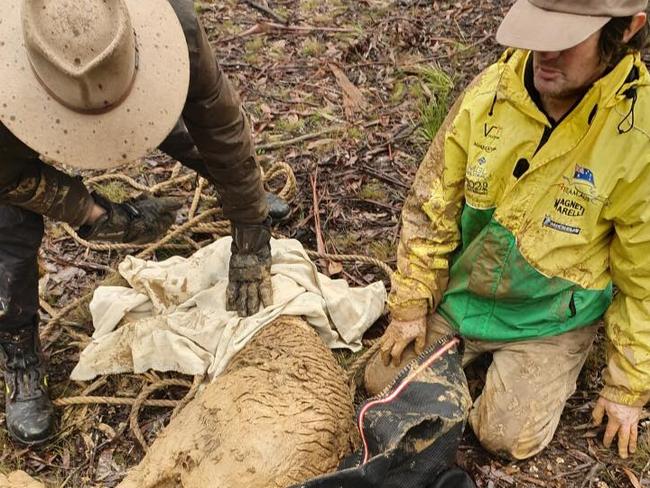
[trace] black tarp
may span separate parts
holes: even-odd
[[[464,373],[461,366],[462,347],[459,339],[450,336],[441,339],[403,369],[391,386],[379,395],[367,401],[359,407],[357,414],[357,424],[364,442],[362,447],[343,461],[336,472],[307,481],[292,488],[476,488],[468,474],[454,466],[456,452],[460,442],[471,403]]]

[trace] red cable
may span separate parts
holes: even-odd
[[[368,462],[369,455],[369,451],[363,428],[363,421],[365,416],[369,409],[377,405],[388,403],[396,398],[413,379],[427,368],[453,347],[460,343],[460,339],[455,337],[429,358],[416,369],[412,371],[394,391],[388,396],[384,398],[369,402],[362,408],[359,414],[358,425],[364,449],[363,465]]]

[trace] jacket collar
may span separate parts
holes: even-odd
[[[626,56],[608,73],[595,82],[571,113],[565,119],[582,120],[588,123],[593,111],[603,107],[611,107],[628,98],[629,89],[637,89],[643,86],[650,85],[650,75],[638,52]],[[506,100],[516,105],[521,110],[531,117],[546,125],[551,125],[547,118],[533,101],[525,87],[524,82],[525,66],[531,51],[514,49],[508,49],[503,54],[498,62],[499,68],[499,80],[496,93],[497,101]]]

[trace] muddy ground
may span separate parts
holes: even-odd
[[[248,1],[195,2],[223,66],[235,83],[252,118],[262,164],[283,161],[292,166],[298,178],[298,192],[290,219],[277,227],[278,233],[299,239],[312,250],[318,246],[313,209],[320,217],[320,234],[328,252],[372,255],[394,266],[401,205],[426,147],[449,102],[477,72],[496,59],[501,49],[494,43],[494,32],[510,1],[486,0],[433,1],[426,0],[269,0],[267,9],[254,8]],[[650,443],[646,422],[640,453],[624,463],[598,442],[602,433],[589,427],[590,410],[600,386],[601,349],[597,348],[580,380],[579,390],[569,402],[555,440],[543,454],[528,462],[508,463],[487,455],[468,432],[459,454],[459,462],[475,476],[479,487],[548,487],[559,488],[650,487]],[[62,409],[61,430],[47,447],[27,450],[1,437],[0,471],[23,469],[54,487],[115,486],[144,455],[128,429],[128,407],[93,406]],[[73,243],[56,225],[51,225],[42,250],[42,298],[55,309],[63,306],[103,279],[123,254],[90,252]],[[134,396],[155,377],[113,376],[91,385],[70,382],[67,377],[90,333],[88,322],[70,321],[56,327],[45,342],[52,362],[51,381],[55,398],[91,392],[96,395]],[[119,170],[149,185],[168,178],[174,162],[154,154],[139,165]],[[149,407],[140,418],[145,436],[150,442],[167,422],[171,411]],[[342,277],[361,285],[382,276],[373,267],[346,265]],[[100,189],[116,198],[128,196],[130,189],[113,182]],[[160,398],[180,398],[186,390],[173,388],[160,394]],[[192,186],[173,189],[172,194],[191,200]],[[372,333],[377,336],[386,322],[381,320]],[[479,370],[472,386],[481,384]]]

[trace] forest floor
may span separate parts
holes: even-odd
[[[279,161],[289,163],[298,178],[298,191],[290,218],[277,227],[277,233],[300,240],[307,248],[316,249],[319,236],[327,252],[362,254],[376,257],[394,267],[402,204],[421,160],[450,103],[481,70],[497,59],[502,49],[495,44],[494,33],[512,1],[488,0],[268,0],[265,12],[244,1],[195,2],[220,63],[238,89],[251,119],[263,167]],[[580,378],[578,391],[569,400],[554,440],[544,452],[529,461],[510,463],[488,455],[468,431],[459,452],[459,463],[475,476],[478,487],[560,488],[650,487],[650,438],[647,420],[642,429],[640,453],[625,462],[601,445],[602,430],[590,427],[590,413],[601,385],[602,349],[600,340]],[[54,487],[115,486],[144,455],[128,430],[128,407],[100,405],[62,409],[59,434],[45,447],[26,449],[0,437],[0,472],[21,469]],[[69,239],[56,224],[48,224],[48,233],[42,249],[42,299],[57,310],[99,283],[125,254],[87,251]],[[51,361],[51,383],[54,397],[72,396],[82,392],[133,397],[155,376],[122,375],[103,379],[92,385],[71,382],[68,377],[91,333],[90,324],[67,321],[53,331],[44,343]],[[148,186],[168,178],[174,162],[157,153],[140,164],[118,169]],[[167,409],[149,408],[141,417],[141,427],[150,442],[170,419]],[[352,284],[362,285],[382,277],[372,266],[345,266],[342,276]],[[110,194],[128,194],[129,189],[113,182],[100,188]],[[184,389],[169,389],[158,398],[180,398]],[[191,184],[173,191],[191,202]],[[319,216],[320,228],[316,228],[314,215]],[[375,329],[385,326],[385,318]]]

